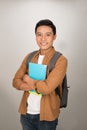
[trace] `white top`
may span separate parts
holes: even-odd
[[[27,101],[28,105],[27,109],[27,113],[32,114],[39,114],[40,112],[40,101],[42,96],[41,95],[37,95],[30,93],[28,98]],[[42,64],[43,60],[45,55],[39,55],[38,62],[38,64]]]

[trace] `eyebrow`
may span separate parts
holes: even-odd
[[[51,34],[53,33],[51,32],[45,32]],[[38,34],[43,32],[36,32]]]

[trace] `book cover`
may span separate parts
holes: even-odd
[[[34,63],[30,62],[29,61],[28,67],[28,71],[29,77],[35,80],[45,80],[46,76],[47,69],[47,65],[39,64]],[[39,94],[34,90],[30,90],[29,93],[34,94],[40,96],[43,94]]]
[[[47,65],[42,64],[38,64],[29,62],[28,73],[30,78],[34,79],[35,80],[45,80],[46,77]]]

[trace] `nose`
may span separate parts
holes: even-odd
[[[45,41],[46,40],[46,36],[44,34],[42,37],[42,41]]]

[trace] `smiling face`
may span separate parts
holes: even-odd
[[[52,47],[53,43],[54,39],[55,41],[56,35],[54,35],[52,28],[48,26],[40,26],[37,28],[36,35],[36,39],[37,43],[41,50],[47,50]]]

